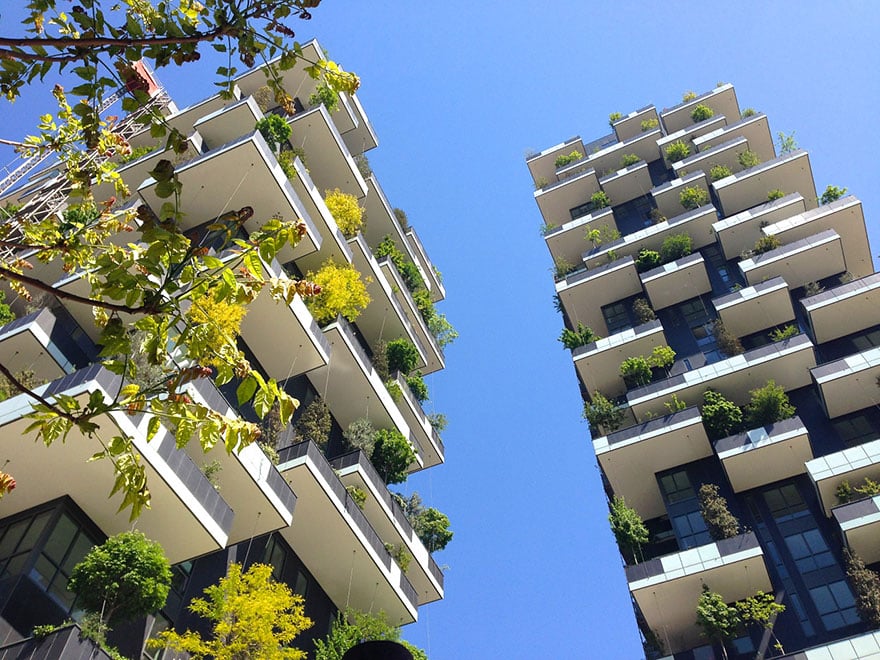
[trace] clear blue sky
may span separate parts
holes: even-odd
[[[451,517],[456,539],[436,559],[447,567],[445,600],[421,609],[420,622],[405,629],[405,637],[428,650],[431,660],[474,658],[630,659],[642,656],[619,557],[606,522],[607,515],[569,355],[556,341],[562,323],[551,304],[550,258],[538,231],[541,222],[524,162],[525,150],[540,150],[579,133],[587,140],[608,132],[607,117],[612,110],[625,113],[653,102],[660,107],[675,105],[685,90],[708,91],[719,81],[735,83],[740,104],[768,113],[772,131],[794,132],[800,146],[809,150],[817,187],[843,185],[862,199],[875,255],[880,251],[877,110],[880,105],[875,37],[880,30],[880,5],[870,2],[782,2],[700,3],[690,2],[540,3],[519,1],[374,3],[324,0],[310,24],[299,24],[298,37],[318,37],[333,58],[362,76],[361,100],[381,142],[368,157],[392,204],[405,209],[443,275],[449,299],[440,306],[462,335],[447,351],[447,370],[428,378],[435,409],[451,419],[446,433],[447,464],[411,478],[409,486]],[[186,81],[168,69],[158,72],[181,107],[211,92],[211,69],[186,67]],[[7,138],[19,138],[36,115],[35,105],[2,108]],[[0,16],[0,32],[8,33],[8,20]]]

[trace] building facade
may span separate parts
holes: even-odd
[[[880,275],[874,271],[861,202],[841,189],[816,190],[808,152],[781,138],[777,149],[766,115],[740,106],[733,85],[724,84],[663,111],[652,106],[610,118],[612,133],[588,143],[576,137],[526,158],[554,267],[556,298],[591,427],[592,444],[608,496],[622,498],[646,524],[649,539],[622,553],[636,618],[652,657],[720,658],[721,646],[707,639],[696,624],[696,607],[704,585],[731,604],[763,590],[785,606],[772,630],[786,652],[809,650],[795,657],[864,657],[880,648],[858,615],[853,587],[847,582],[844,547],[855,551],[869,566],[880,561],[880,500],[870,481],[880,477]],[[769,657],[782,654],[771,634],[760,626],[741,627],[725,646],[731,657]],[[700,488],[714,484],[739,524],[722,534],[701,513]]]
[[[418,372],[431,375],[445,367],[442,345],[423,310],[444,299],[445,289],[416,232],[391,205],[363,156],[378,145],[376,135],[356,95],[340,94],[335,111],[314,100],[317,85],[301,65],[283,73],[285,87],[295,97],[296,113],[288,116],[277,107],[259,70],[238,77],[231,100],[216,95],[181,110],[159,88],[152,91],[170,126],[185,134],[190,149],[174,161],[184,190],[181,200],[185,229],[193,239],[204,235],[208,223],[231,209],[253,208],[253,223],[277,217],[303,219],[308,230],[302,240],[271,263],[261,263],[267,277],[284,274],[299,278],[328,262],[355,265],[371,299],[355,322],[339,317],[319,325],[299,295],[290,305],[276,304],[265,292],[251,304],[242,324],[239,346],[254,367],[302,402],[291,424],[273,437],[276,460],[257,443],[228,454],[221,445],[205,455],[195,440],[178,450],[172,430],[163,428],[148,442],[144,416],[115,415],[103,423],[131,438],[146,471],[153,502],[134,526],[162,545],[175,570],[172,591],[164,610],[113,641],[132,657],[139,657],[144,639],[163,627],[205,626],[185,609],[189,600],[222,577],[230,561],[273,564],[276,576],[305,598],[305,611],[315,624],[297,643],[302,649],[326,634],[337,613],[347,607],[371,613],[384,612],[393,625],[415,622],[420,606],[443,598],[443,573],[366,454],[347,445],[342,434],[352,422],[367,418],[375,428],[400,432],[416,452],[409,473],[443,463],[444,445],[422,402],[425,393],[412,391],[403,373],[384,374],[373,363],[387,342],[404,339],[416,349]],[[19,486],[0,502],[0,645],[26,638],[35,625],[58,623],[80,613],[66,583],[73,567],[95,543],[133,527],[111,492],[115,475],[109,461],[86,462],[100,447],[96,439],[76,434],[48,449],[24,436],[32,400],[21,394],[0,402],[0,452]],[[97,333],[90,308],[48,296],[35,309],[10,298],[18,318],[0,329],[0,360],[13,373],[29,371],[45,395],[118,391],[119,378],[98,364]],[[141,206],[144,213],[158,213],[163,202],[149,173],[167,153],[162,141],[134,122],[127,134],[132,147],[149,153],[118,165],[118,171],[134,195],[120,204]],[[3,200],[46,218],[63,212],[68,201],[49,170],[36,169],[5,189]],[[223,414],[257,420],[252,409],[238,405],[234,390],[204,377],[189,384],[189,396]],[[344,236],[324,199],[333,189],[351,195],[370,219],[362,230]],[[299,417],[318,398],[330,412],[329,438],[320,446],[293,429]],[[34,275],[47,283],[88,294],[81,273],[66,275],[54,264],[37,264]],[[270,113],[282,115],[293,130],[288,144],[270,145],[254,126]],[[303,46],[306,61],[324,59],[320,45],[315,40]],[[393,260],[407,262],[418,281],[405,281]],[[394,246],[395,258],[374,252],[381,243]],[[278,150],[291,152],[287,172],[279,165]],[[96,188],[96,200],[110,198],[111,190]]]

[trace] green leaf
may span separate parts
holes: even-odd
[[[238,405],[243,405],[252,399],[258,387],[257,381],[252,372],[248,377],[243,380],[238,387],[236,393]]]
[[[160,421],[159,417],[154,416],[149,419],[146,436],[147,442],[151,441],[158,431],[160,427]]]

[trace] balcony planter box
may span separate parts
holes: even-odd
[[[81,636],[80,627],[74,624],[59,629],[40,639],[32,637],[15,643],[0,647],[0,660],[111,660],[110,656],[94,642]]]

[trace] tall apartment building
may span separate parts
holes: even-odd
[[[267,276],[285,273],[298,278],[329,260],[357,267],[372,301],[354,323],[341,317],[320,327],[299,295],[289,305],[275,304],[265,291],[250,307],[241,327],[240,346],[255,369],[275,379],[302,403],[293,420],[318,396],[328,405],[333,422],[326,450],[285,428],[276,444],[279,458],[275,465],[256,443],[229,454],[220,445],[205,456],[196,440],[177,450],[172,430],[163,428],[148,443],[145,418],[116,415],[103,423],[131,437],[146,472],[153,502],[133,526],[161,544],[174,567],[173,590],[156,626],[203,626],[185,608],[191,598],[224,575],[227,562],[267,562],[275,566],[275,576],[305,597],[305,611],[315,624],[296,644],[309,649],[313,638],[324,637],[337,612],[347,607],[373,613],[384,612],[393,625],[416,621],[419,606],[443,598],[443,574],[365,453],[347,449],[341,433],[355,420],[367,417],[376,429],[399,430],[417,452],[410,472],[442,464],[444,445],[419,400],[399,373],[386,382],[371,363],[383,342],[404,338],[418,349],[418,369],[428,375],[444,368],[443,352],[391,257],[376,257],[373,249],[387,238],[415,265],[432,302],[442,301],[445,290],[415,230],[399,220],[376,178],[357,159],[377,144],[377,137],[357,97],[342,93],[335,113],[320,105],[306,107],[317,85],[302,66],[284,72],[284,83],[299,110],[290,117],[258,100],[266,78],[256,69],[237,78],[233,100],[214,96],[180,109],[159,89],[152,90],[170,125],[186,134],[190,149],[176,160],[185,229],[197,238],[205,225],[226,211],[252,206],[254,224],[275,216],[304,219],[308,231],[294,249],[286,248],[275,262],[262,264]],[[111,492],[115,474],[109,461],[86,462],[101,447],[95,439],[76,433],[48,449],[26,436],[31,398],[18,394],[0,403],[0,455],[19,486],[0,502],[0,640],[8,644],[28,635],[34,625],[59,622],[78,612],[66,584],[72,568],[95,543],[133,527]],[[11,372],[33,371],[45,394],[115,393],[119,379],[97,363],[96,330],[89,307],[47,297],[42,308],[28,312],[21,300],[12,304],[19,317],[0,330],[0,360]],[[164,144],[139,127],[130,136],[131,146],[156,149],[117,168],[134,195],[126,202],[157,212],[163,202],[148,172],[164,157]],[[62,212],[68,203],[53,173],[36,169],[3,198],[46,216]],[[280,113],[292,126],[292,136],[283,149],[299,148],[294,177],[287,177],[255,124],[269,113]],[[337,189],[354,196],[369,217],[364,230],[346,239],[324,202],[325,191]],[[190,383],[189,395],[223,414],[255,419],[252,409],[238,407],[234,391],[203,378]],[[50,264],[36,264],[35,274],[44,281],[89,294],[80,272],[69,276]],[[149,625],[116,642],[136,658]],[[324,55],[315,41],[305,44],[304,58],[315,62]],[[392,554],[408,554],[412,559],[403,571]],[[346,489],[356,487],[367,498],[358,504]],[[215,486],[202,471],[213,463]],[[112,193],[100,187],[94,194],[99,201]]]
[[[720,658],[721,648],[709,642],[696,625],[696,607],[704,584],[729,604],[764,590],[786,606],[772,629],[787,652],[798,658],[854,658],[880,652],[879,640],[858,617],[852,588],[846,579],[843,548],[855,550],[868,565],[880,563],[880,497],[842,493],[841,485],[859,486],[880,476],[880,274],[874,272],[861,202],[855,196],[817,193],[808,152],[789,144],[776,148],[767,115],[740,107],[733,85],[724,84],[665,110],[651,105],[611,119],[612,132],[589,143],[575,137],[527,158],[544,224],[544,238],[556,265],[556,297],[566,328],[581,332],[571,355],[585,402],[594,413],[605,403],[606,418],[593,416],[592,443],[608,497],[619,496],[645,520],[650,540],[626,559],[625,571],[639,626],[655,657]],[[751,392],[772,380],[784,389],[796,414],[751,428],[745,420],[733,434],[705,425],[704,394],[711,389],[741,407],[750,404]],[[716,484],[739,522],[739,534],[715,542],[700,511],[698,492],[701,484]],[[726,645],[731,657],[779,656],[768,632],[752,626]]]

